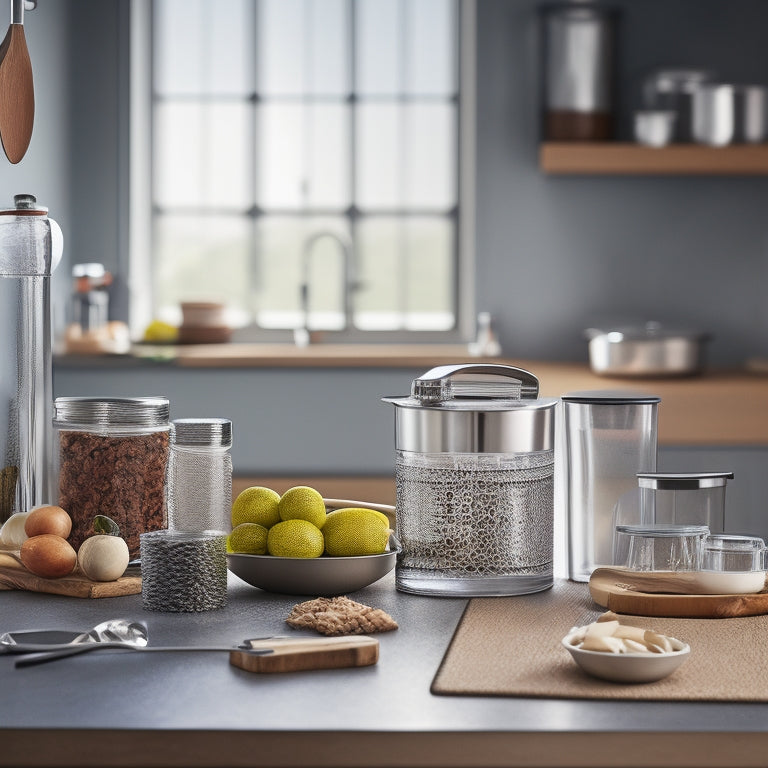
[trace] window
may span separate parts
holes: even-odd
[[[339,331],[351,338],[369,336],[462,338],[472,309],[466,151],[468,144],[468,79],[460,64],[464,41],[461,0],[227,0],[153,0],[148,18],[152,29],[149,215],[151,314],[176,322],[181,301],[208,299],[225,300],[236,324],[257,331],[302,327]]]

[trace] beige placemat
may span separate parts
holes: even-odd
[[[668,678],[657,682],[631,685],[602,681],[584,674],[560,643],[570,628],[591,622],[604,610],[591,601],[587,585],[558,580],[552,589],[535,595],[501,598],[475,598],[470,601],[433,681],[431,691],[436,694],[598,699],[768,702],[768,616],[727,619],[674,619],[621,616],[622,623],[653,629],[690,643],[691,657]]]

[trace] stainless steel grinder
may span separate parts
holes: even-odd
[[[396,587],[410,593],[450,596],[499,596],[532,593],[551,587],[553,580],[554,459],[554,418],[556,398],[538,398],[539,380],[526,370],[504,365],[462,364],[435,367],[413,382],[410,396],[382,398],[395,406],[396,478],[396,526],[402,548],[396,565]]]

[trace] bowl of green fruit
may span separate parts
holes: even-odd
[[[269,592],[297,595],[332,596],[355,592],[377,581],[392,570],[400,547],[394,533],[394,508],[387,505],[325,498],[315,489],[308,486],[295,486],[281,495],[269,488],[254,486],[241,491],[232,505],[232,530],[227,539],[227,560],[229,570],[250,585]]]

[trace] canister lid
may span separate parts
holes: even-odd
[[[229,419],[213,418],[183,418],[172,421],[174,443],[181,446],[198,447],[230,447],[232,443],[232,423]]]
[[[410,397],[387,397],[382,400],[396,406],[396,448],[400,450],[428,453],[519,453],[549,450],[553,448],[555,398],[538,399],[539,381],[532,373],[512,366],[485,364],[456,364],[433,368],[412,382]]]
[[[639,487],[660,490],[690,490],[725,486],[728,479],[733,479],[733,472],[704,472],[700,473],[637,473]]]
[[[585,391],[577,391],[565,394],[561,399],[566,402],[586,404],[607,405],[648,404],[659,404],[661,400],[660,396],[626,390],[589,390]]]
[[[109,398],[83,397],[58,397],[54,402],[54,421],[60,425],[72,425],[157,427],[167,427],[170,413],[169,399],[162,397]]]

